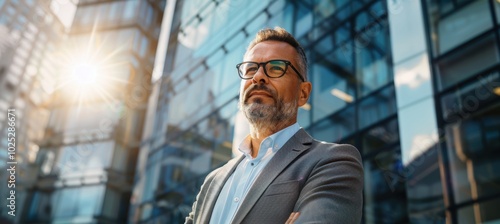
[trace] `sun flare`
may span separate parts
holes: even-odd
[[[72,60],[67,62],[67,64],[64,69],[63,75],[61,78],[61,86],[64,90],[68,97],[72,96],[82,100],[95,98],[97,93],[102,90],[106,89],[109,84],[109,80],[107,80],[105,72],[103,72],[103,66],[95,60],[92,60],[87,57],[81,58],[72,58]]]
[[[70,74],[71,76],[71,80],[75,86],[76,85],[80,86],[91,85],[96,84],[96,83],[98,79],[98,73],[99,69],[97,65],[91,63],[85,62],[81,62],[71,66],[72,70]]]
[[[108,104],[125,99],[124,92],[132,77],[134,68],[131,64],[130,59],[130,49],[132,45],[134,37],[122,39],[118,43],[112,34],[96,32],[96,25],[95,23],[93,29],[90,35],[75,35],[70,37],[60,48],[61,50],[56,53],[53,58],[58,68],[58,78],[54,89],[59,92],[61,103],[84,105],[102,102]]]

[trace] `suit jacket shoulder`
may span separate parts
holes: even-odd
[[[222,166],[214,170],[207,175],[195,200],[192,207],[192,211],[188,215],[185,220],[185,224],[194,223],[208,223],[210,220],[213,208],[220,192],[224,184],[231,174],[233,173],[236,166],[243,158],[243,156],[239,156],[232,159]]]
[[[363,168],[359,151],[353,145],[329,143],[314,140],[311,136],[301,129],[280,149],[264,169],[247,195],[236,215],[233,223],[285,223],[291,212],[297,211],[301,213],[296,223],[360,223],[362,214],[363,194]]]
[[[285,223],[291,212],[300,211],[299,219],[294,223],[360,223],[362,208],[363,171],[360,154],[354,146],[317,141],[301,129],[277,152],[255,181],[239,208],[232,223]],[[208,223],[214,206],[222,187],[243,156],[230,161],[225,165],[209,174],[205,180],[193,206],[193,210],[186,219],[186,223]]]
[[[312,154],[319,156],[324,160],[353,160],[358,163],[362,166],[362,161],[360,153],[358,149],[352,145],[348,144],[341,144],[324,142],[324,141],[313,140],[312,148],[311,153]]]

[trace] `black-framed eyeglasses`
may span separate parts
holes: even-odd
[[[302,82],[306,81],[305,80],[300,73],[293,65],[290,61],[284,60],[271,60],[269,61],[260,63],[248,61],[240,63],[236,65],[240,78],[245,80],[252,79],[262,65],[263,69],[264,67],[264,72],[267,77],[272,78],[277,78],[282,77],[287,71],[289,64],[291,67],[299,77]]]

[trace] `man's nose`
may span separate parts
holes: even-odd
[[[265,67],[261,65],[253,77],[252,80],[253,83],[267,83],[269,78],[265,73]]]

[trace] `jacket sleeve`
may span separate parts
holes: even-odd
[[[294,223],[329,223],[356,224],[361,223],[363,199],[363,169],[361,161],[361,157],[357,149],[350,145],[339,145],[319,143],[321,147],[328,147],[328,149],[322,151],[326,152],[314,167],[300,194],[294,210],[300,212],[300,216]]]
[[[193,203],[191,212],[188,215],[185,219],[185,224],[191,224],[195,223],[196,217],[200,211],[199,210],[202,206],[204,201],[203,199],[205,196],[209,186],[218,169],[215,170],[208,174],[203,183],[198,194],[197,195],[195,200]]]
[[[200,193],[198,193],[197,197],[196,195],[196,200],[194,202],[192,206],[192,210],[191,211],[185,219],[185,224],[193,224],[194,222],[194,212],[196,209],[198,199],[200,195]]]

